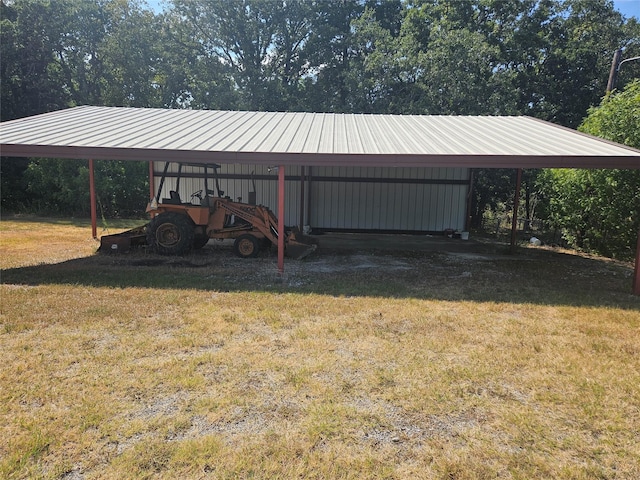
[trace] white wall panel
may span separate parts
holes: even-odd
[[[311,218],[304,222],[318,229],[429,231],[437,232],[449,228],[463,230],[465,222],[468,184],[448,184],[447,181],[467,182],[469,173],[468,169],[462,168],[324,167],[313,167],[311,181],[306,183],[305,192],[311,203],[309,210]],[[229,176],[234,178],[220,178],[220,188],[233,199],[248,202],[252,184],[249,176],[253,173],[255,177],[257,203],[268,207],[277,214],[278,195],[277,186],[277,170],[262,166],[225,164],[218,170],[221,177]],[[296,225],[300,222],[300,167],[287,167],[285,187],[285,224]],[[180,191],[183,201],[189,201],[192,193],[203,188],[202,180],[184,177],[180,180]],[[169,191],[175,189],[176,177],[167,177],[161,198],[169,197]],[[188,175],[203,169],[196,167],[183,167],[182,174]],[[164,163],[158,162],[155,169],[158,174],[163,171]],[[170,172],[177,173],[176,165],[171,165]],[[393,179],[399,179],[405,183],[395,183]],[[157,187],[160,178],[155,178]]]
[[[370,168],[314,167],[311,183],[312,204],[310,224],[313,228],[328,229],[389,230],[416,231],[441,231],[448,228],[462,230],[465,224],[468,169],[460,168],[453,169],[439,168],[400,168],[384,167]],[[344,178],[360,178],[362,181],[349,181]],[[461,182],[466,184],[447,184],[446,181]],[[404,183],[394,183],[394,179],[406,180]],[[380,182],[362,180],[380,178]],[[409,180],[425,180],[424,183]]]

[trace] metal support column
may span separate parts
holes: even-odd
[[[638,232],[638,237],[636,249],[635,268],[634,274],[633,289],[633,293],[636,295],[640,295],[640,229]]]
[[[302,233],[304,224],[305,192],[305,167],[303,166],[301,167],[300,186],[300,206],[299,225],[299,229]]]
[[[279,274],[284,274],[284,251],[285,247],[284,243],[285,237],[285,167],[281,164],[278,168],[278,249],[277,247],[278,255],[278,270]]]
[[[149,161],[149,181],[150,199],[153,199],[155,195],[154,182],[154,161],[150,160],[152,161]]]
[[[89,159],[89,166],[90,200],[91,217],[92,235],[93,239],[97,239],[97,220],[96,197],[95,184],[94,167],[94,163],[93,159]]]
[[[312,186],[312,168],[314,168],[310,166],[306,172],[307,187],[306,204],[306,215],[305,213],[306,220],[306,224],[311,225],[311,218]]]
[[[522,169],[517,169],[516,186],[514,197],[514,201],[512,218],[511,239],[511,251],[514,252],[516,245],[517,228],[518,218],[518,210],[520,199],[520,195],[522,176]]]
[[[464,228],[466,232],[470,231],[471,225],[471,220],[472,212],[471,212],[473,200],[474,178],[474,173],[473,169],[469,169],[469,187],[467,197],[466,207],[465,226]]]

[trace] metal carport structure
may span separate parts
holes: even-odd
[[[233,163],[278,166],[278,193],[279,243],[283,242],[284,182],[286,166],[328,166],[441,167],[495,168],[597,168],[640,169],[640,151],[533,118],[522,116],[450,116],[343,114],[286,112],[214,111],[82,106],[0,123],[0,155],[7,157],[32,157],[150,161],[180,161],[192,163]],[[634,292],[640,294],[640,262],[637,257]],[[283,244],[278,244],[278,264],[281,272],[284,266]]]

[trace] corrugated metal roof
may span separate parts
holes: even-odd
[[[16,156],[140,160],[177,160],[193,162],[318,165],[513,167],[563,167],[640,168],[640,151],[592,137],[553,124],[528,117],[388,115],[181,110],[83,106],[0,123],[0,147],[2,156]]]

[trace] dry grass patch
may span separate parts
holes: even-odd
[[[49,266],[28,267],[30,258],[43,252],[32,239],[33,251],[22,256],[25,270],[16,269],[16,257],[3,256],[2,303],[0,317],[0,436],[0,477],[5,478],[369,478],[607,478],[640,478],[640,303],[630,297],[618,307],[592,298],[584,306],[532,301],[448,300],[433,290],[423,298],[415,291],[424,279],[414,270],[401,270],[391,279],[389,271],[368,270],[367,276],[327,273],[309,278],[299,272],[282,281],[260,270],[254,275],[273,287],[260,290],[245,271],[227,269],[226,252],[211,252],[210,266],[125,266],[112,259],[124,285],[133,276],[147,277],[148,287],[104,285],[97,268],[110,269],[114,264],[91,263],[95,276],[72,283],[45,280],[44,273],[78,280],[78,274],[61,273]],[[325,294],[346,276],[355,291],[393,286],[393,296]],[[448,276],[446,263],[429,265],[444,289]],[[59,251],[74,251],[78,258],[87,255],[81,242],[61,243]],[[4,241],[14,226],[4,220],[1,224],[3,254],[13,252]],[[212,276],[222,276],[233,289],[211,287]],[[464,265],[482,285],[481,268]],[[514,275],[496,262],[490,266],[505,275]],[[272,260],[257,259],[250,268],[261,267]],[[164,285],[164,277],[170,277],[179,288]],[[310,262],[292,266],[301,273]],[[43,264],[58,262],[43,255]],[[25,229],[30,236],[41,226]],[[197,257],[181,260],[193,265]]]

